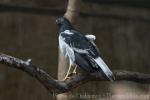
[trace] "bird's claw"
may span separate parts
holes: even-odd
[[[77,72],[75,71],[73,72],[71,73],[73,74],[77,74]]]
[[[70,77],[66,77],[62,80],[64,81],[72,78]]]

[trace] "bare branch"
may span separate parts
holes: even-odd
[[[74,24],[75,22],[75,21],[79,15],[80,11],[81,4],[81,0],[69,0],[68,3],[67,9],[65,14],[64,15],[70,22]]]
[[[80,10],[81,0],[68,0],[68,6],[67,4],[66,14],[65,12],[64,17],[68,19],[71,23],[75,25],[75,22],[78,22],[76,21],[78,16],[79,16]],[[59,64],[58,69],[58,79],[63,79],[65,76],[68,69],[68,65],[67,67],[68,63],[68,58],[67,60],[61,52],[59,52],[59,59],[58,64],[59,62],[58,66]],[[67,98],[69,94],[70,96],[71,92],[67,92],[69,93],[65,93],[63,94],[57,95],[57,100],[62,100],[63,97],[65,100],[69,100],[69,98]]]
[[[40,82],[43,83],[41,84],[49,90],[47,91],[54,92],[57,94],[58,94],[62,93],[67,92],[76,87],[89,81],[107,81],[107,79],[103,74],[97,73],[93,73],[89,75],[81,74],[71,75],[71,79],[69,79],[65,81],[60,81],[53,78],[47,73],[43,70],[31,63],[31,60],[29,60],[25,61],[14,57],[3,54],[0,54],[0,64],[8,65],[10,67],[16,68],[25,72],[29,75],[35,78]],[[114,72],[113,70],[116,79],[114,80],[117,81],[124,80],[136,82],[144,84],[150,84],[150,76],[149,74],[145,74],[137,72],[123,71],[119,70],[115,70]]]

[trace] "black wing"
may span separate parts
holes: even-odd
[[[76,31],[72,30],[70,32],[74,33],[72,34],[65,34],[65,32],[60,35],[64,38],[64,41],[72,48],[73,48],[74,51],[82,54],[83,52],[83,54],[86,53],[90,56],[94,58],[96,58],[100,55],[99,54],[96,48],[91,42],[90,40],[89,40],[83,35]]]
[[[88,73],[96,72],[97,70],[97,68],[95,67],[90,67],[93,66],[94,61],[92,64],[92,60],[89,58],[91,57],[89,57],[85,54],[83,54],[75,53],[75,62],[83,72]]]

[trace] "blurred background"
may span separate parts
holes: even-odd
[[[150,62],[148,61],[150,58],[150,0],[83,0],[83,3],[81,11],[82,12],[79,18],[79,24],[75,27],[84,34],[93,34],[97,36],[96,42],[101,52],[101,56],[110,67],[112,69],[120,69],[140,72],[145,73],[150,73]],[[56,18],[60,17],[64,14],[67,4],[67,0],[0,0],[0,52],[20,58],[25,60],[31,58],[33,63],[40,66],[52,76],[57,79],[58,53],[58,40],[57,27],[55,23]],[[52,94],[47,91],[37,80],[29,76],[25,73],[9,67],[0,64],[0,100],[48,100],[55,99]],[[80,86],[72,91],[72,95],[70,95],[70,100],[80,100],[82,96],[87,95],[92,96],[96,100],[100,99],[94,96],[98,96],[104,99],[124,100],[133,99],[132,95],[133,96],[146,95],[150,95],[150,90],[149,85],[130,82],[124,81],[111,83],[109,82],[90,82]],[[149,100],[150,98],[138,97],[139,98],[134,97],[138,100]],[[113,99],[111,95],[114,95]]]

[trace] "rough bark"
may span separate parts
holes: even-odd
[[[78,86],[90,81],[107,81],[108,79],[103,75],[99,73],[92,73],[87,75],[81,74],[75,74],[71,75],[71,78],[65,81],[63,81],[57,80],[53,78],[47,73],[46,72],[35,65],[33,64],[32,63],[30,59],[26,61],[10,56],[4,54],[0,54],[0,64],[3,64],[8,66],[11,67],[21,70],[31,76],[35,78],[49,91],[53,93],[59,94],[67,92]],[[120,70],[114,70],[113,72],[115,76],[115,81],[119,81],[124,80],[128,81],[137,82],[143,84],[150,84],[150,76],[149,74],[145,74],[137,72],[126,71]]]

